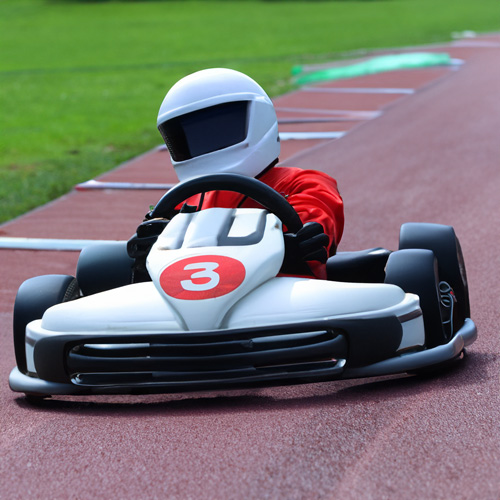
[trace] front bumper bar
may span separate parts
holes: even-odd
[[[9,382],[12,390],[34,395],[83,394],[167,393],[261,386],[283,385],[382,375],[410,371],[441,363],[458,356],[465,346],[470,344],[476,339],[476,328],[470,318],[448,344],[427,350],[394,356],[401,340],[402,328],[396,317],[365,320],[327,320],[301,324],[227,331],[137,335],[56,335],[39,340],[35,345],[35,364],[39,377],[21,373],[16,367],[10,374]]]

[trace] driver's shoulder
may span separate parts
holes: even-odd
[[[267,184],[272,186],[280,182],[287,182],[301,176],[304,171],[303,169],[297,167],[279,166],[275,166],[267,171],[261,176],[257,179]]]
[[[258,179],[269,185],[278,191],[301,189],[308,187],[314,186],[319,184],[323,186],[331,184],[336,185],[336,181],[327,174],[321,171],[310,169],[305,169],[297,167],[283,166],[275,166]]]

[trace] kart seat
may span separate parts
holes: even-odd
[[[327,271],[327,279],[333,281],[365,283],[383,283],[385,276],[385,268],[390,251],[380,247],[358,251],[340,252],[329,258],[326,265]]]

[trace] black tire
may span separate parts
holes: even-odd
[[[453,227],[444,225],[427,223],[406,223],[401,226],[399,248],[403,249],[418,248],[432,250],[438,260],[438,270],[440,279],[448,283],[453,290],[456,300],[453,310],[453,333],[463,326],[465,319],[470,317],[470,308],[468,284],[465,265],[461,247]]]
[[[431,348],[448,342],[450,337],[449,332],[444,326],[441,312],[438,269],[437,260],[431,250],[419,249],[408,249],[394,252],[389,256],[386,268],[385,283],[393,284],[398,286],[408,293],[413,293],[419,296],[424,322],[426,347]]]
[[[30,322],[36,319],[41,319],[46,310],[54,305],[76,299],[80,296],[80,291],[76,280],[73,276],[65,275],[45,275],[32,278],[27,280],[20,286],[15,300],[13,316],[13,327],[14,345],[17,367],[23,373],[27,373],[25,343],[25,335],[26,325]]]
[[[79,257],[77,265],[76,278],[81,290],[84,295],[89,295],[119,287],[132,283],[132,276],[134,261],[127,253],[127,242],[118,241],[114,242],[100,243],[88,246],[83,249]]]

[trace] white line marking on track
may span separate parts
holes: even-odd
[[[325,123],[346,122],[350,122],[354,120],[351,118],[325,117],[327,118],[317,117],[292,117],[290,118],[282,118],[278,119],[278,124],[286,124],[309,123]]]
[[[85,247],[98,243],[115,242],[119,240],[96,240],[74,239],[62,239],[40,238],[7,237],[0,237],[0,249],[10,249],[33,250],[80,251]]]
[[[115,182],[97,181],[93,179],[79,184],[75,186],[75,190],[81,191],[103,189],[121,189],[150,190],[156,189],[165,191],[170,189],[176,184],[166,183],[144,183],[122,182]]]
[[[363,119],[372,119],[378,117],[382,114],[380,111],[362,111],[340,110],[330,110],[310,108],[277,107],[275,107],[276,112],[287,112],[307,114],[318,114],[323,115],[336,116],[348,118]]]
[[[280,133],[280,138],[282,141],[293,140],[300,140],[323,139],[337,139],[342,137],[347,132],[339,131],[326,131],[322,132],[284,132]]]
[[[477,48],[475,47],[484,48],[495,48],[500,47],[500,42],[491,41],[483,40],[465,40],[461,41],[456,41],[451,43],[451,46],[456,47],[468,47]]]
[[[317,87],[305,87],[300,90],[307,92],[322,93],[351,93],[364,94],[362,93],[371,94],[414,94],[416,90],[409,88],[363,88],[355,87],[351,88]]]

